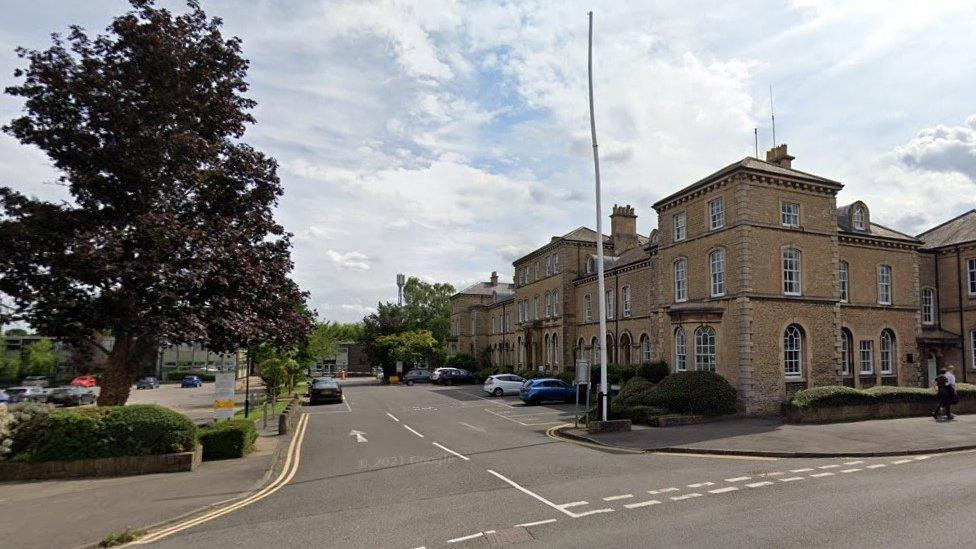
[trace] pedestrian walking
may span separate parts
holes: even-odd
[[[956,378],[954,374],[954,365],[946,365],[946,376],[948,380],[949,386],[950,384],[955,392],[956,386]]]
[[[941,368],[935,380],[937,386],[938,396],[938,405],[933,415],[938,422],[942,416],[941,412],[944,410],[946,420],[949,421],[953,420],[955,416],[951,412],[951,406],[958,403],[958,397],[956,392],[954,383],[951,383],[951,378],[950,368]]]

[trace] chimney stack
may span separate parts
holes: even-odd
[[[492,286],[497,285],[498,281],[498,276],[497,271],[493,271],[490,278],[491,284]]]
[[[620,206],[614,205],[611,217],[611,233],[614,253],[618,255],[624,251],[638,246],[638,239],[636,223],[637,216],[633,207],[629,205]]]
[[[787,149],[787,144],[784,143],[767,151],[766,156],[766,162],[786,168],[791,168],[791,162],[796,158],[788,154]]]

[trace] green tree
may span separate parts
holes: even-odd
[[[23,329],[19,328],[14,328],[6,331],[5,334],[11,336],[24,336],[29,335],[27,331]]]
[[[450,333],[451,307],[450,297],[455,294],[455,289],[452,285],[445,283],[427,283],[415,277],[410,277],[404,287],[404,311],[409,329],[414,330],[429,330],[440,345],[444,345]]]
[[[0,292],[13,299],[12,321],[23,320],[42,333],[75,343],[87,341],[107,355],[98,404],[117,405],[126,403],[132,383],[160,345],[197,342],[214,351],[230,351],[257,341],[269,341],[282,348],[303,340],[311,326],[311,316],[301,308],[305,295],[289,276],[292,269],[290,236],[273,217],[282,189],[276,161],[243,142],[246,127],[255,122],[251,112],[257,103],[246,96],[248,60],[243,57],[241,39],[223,37],[221,19],[209,17],[194,0],[182,16],[155,6],[153,0],[129,0],[133,9],[113,19],[103,35],[91,36],[75,25],[66,36],[53,35],[48,50],[17,49],[28,66],[14,72],[23,81],[4,90],[25,102],[23,113],[2,129],[26,146],[40,148],[59,171],[71,200],[48,203],[0,186]],[[102,345],[96,334],[111,333],[116,340],[111,350]]]
[[[326,359],[333,359],[337,356],[338,343],[344,341],[362,341],[364,334],[364,328],[362,323],[341,323],[328,321],[316,323],[311,332],[308,339],[308,354],[312,359],[313,363]]]
[[[270,395],[280,395],[282,391],[286,386],[289,375],[287,364],[288,359],[278,356],[270,356],[258,363],[258,373],[264,384],[266,392]]]
[[[363,336],[364,350],[371,364],[382,368],[386,377],[395,373],[395,360],[391,354],[391,347],[377,344],[378,339],[383,336],[394,335],[407,330],[407,320],[403,308],[391,303],[378,303],[376,312],[365,316],[363,322]]]
[[[41,339],[25,347],[24,353],[24,362],[23,364],[26,375],[39,376],[51,376],[54,372],[55,367],[57,363],[57,357],[54,352],[54,347],[53,342],[49,339]]]
[[[405,331],[397,334],[381,336],[376,341],[376,345],[381,348],[395,361],[401,361],[408,365],[421,363],[429,359],[438,348],[439,344],[429,330],[418,330],[416,331]]]

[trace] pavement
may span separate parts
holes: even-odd
[[[205,382],[201,387],[191,388],[181,388],[179,383],[173,383],[162,384],[156,389],[131,389],[128,404],[157,404],[167,407],[184,414],[196,422],[213,419],[213,403],[215,391],[213,382]],[[261,392],[264,385],[260,383],[260,378],[252,376],[251,392]],[[244,391],[238,391],[235,395],[235,408],[243,407],[245,396]]]
[[[572,417],[572,405],[525,406],[514,397],[489,398],[476,387],[457,387],[348,385],[343,404],[305,407],[291,473],[259,499],[149,533],[150,545],[167,548],[264,547],[418,548],[517,545],[528,547],[838,547],[914,547],[924,545],[955,545],[976,537],[976,523],[965,519],[976,504],[972,451],[893,457],[837,458],[787,458],[656,453],[610,448],[557,438],[552,431]]]
[[[786,424],[776,418],[758,418],[738,417],[700,424],[677,427],[655,428],[636,426],[629,432],[589,434],[579,429],[567,428],[561,431],[566,436],[613,447],[649,451],[681,452],[783,457],[891,456],[954,451],[976,448],[976,415],[960,415],[952,422],[937,423],[931,418],[906,418],[817,425]]]

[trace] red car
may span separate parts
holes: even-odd
[[[93,377],[95,376],[87,375],[75,377],[70,384],[72,386],[90,388],[95,387],[97,384],[96,379]]]

